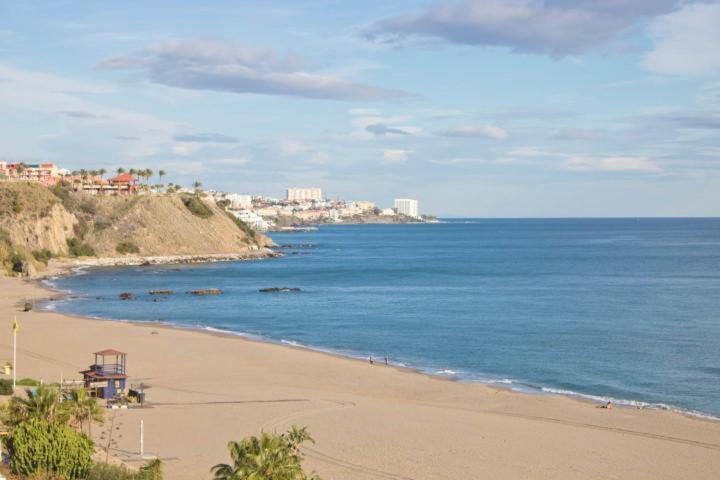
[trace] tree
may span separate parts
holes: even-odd
[[[66,423],[69,419],[69,415],[66,408],[60,402],[59,391],[45,385],[41,385],[34,390],[26,389],[26,398],[14,396],[4,408],[2,422],[11,427],[14,427],[32,419],[36,419],[52,423]]]
[[[120,175],[126,171],[125,168],[122,167],[118,167],[116,171],[118,175]]]
[[[306,441],[315,442],[305,428],[298,428],[293,426],[291,430],[284,434],[279,435],[262,432],[259,437],[253,436],[245,438],[239,442],[233,441],[228,443],[232,464],[217,464],[211,468],[215,480],[320,480],[314,473],[309,476],[303,471],[301,464],[303,456],[300,450],[300,444]]]
[[[78,388],[70,392],[69,397],[65,403],[70,423],[80,431],[92,437],[92,422],[103,423],[104,419],[104,413],[102,409],[98,404],[97,399],[88,395],[86,388]]]
[[[98,172],[101,177],[105,177],[104,176],[107,172],[108,171],[104,168],[100,168]]]
[[[166,174],[167,173],[163,170],[161,168],[158,172],[159,179],[159,183],[162,183],[162,179]]]
[[[198,195],[199,195],[202,184],[200,181],[197,180],[193,182],[193,186],[195,190],[195,194]]]
[[[148,168],[145,170],[146,183],[149,183],[150,178],[152,177],[154,173],[152,169]]]

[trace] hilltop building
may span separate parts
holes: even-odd
[[[419,218],[418,201],[414,199],[399,198],[394,200],[394,205],[396,210],[398,214],[402,214],[414,218]]]
[[[292,202],[302,202],[306,201],[323,202],[322,188],[288,188],[286,197],[287,201]]]
[[[55,164],[51,163],[33,164],[11,163],[0,161],[0,179],[5,179],[13,181],[32,181],[40,183],[46,186],[53,186],[61,179],[61,171]]]

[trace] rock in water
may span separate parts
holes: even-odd
[[[294,287],[272,287],[268,288],[263,288],[259,289],[259,292],[263,293],[284,292],[300,292],[301,290],[300,288]]]
[[[219,289],[215,288],[210,288],[212,289],[204,289],[194,290],[187,293],[189,293],[195,295],[219,295],[223,293],[223,291]]]
[[[130,300],[134,298],[134,296],[132,293],[128,292],[124,292],[120,294],[119,297],[122,300]]]
[[[149,293],[151,295],[170,295],[174,294],[174,291],[170,290],[150,290]]]

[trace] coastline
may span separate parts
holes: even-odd
[[[227,460],[226,441],[260,431],[285,428],[293,424],[307,425],[318,443],[307,450],[309,466],[325,478],[361,479],[378,478],[475,478],[483,474],[500,478],[713,478],[720,467],[720,423],[661,410],[601,409],[594,403],[561,396],[518,393],[505,388],[456,381],[400,367],[391,368],[298,347],[269,343],[218,332],[193,330],[162,324],[87,319],[48,311],[19,312],[18,305],[25,297],[44,298],[51,292],[34,283],[0,277],[0,328],[9,328],[14,314],[22,325],[19,340],[19,376],[52,379],[61,374],[72,379],[91,360],[90,352],[110,347],[128,351],[131,380],[153,385],[147,394],[152,408],[121,411],[118,422],[122,436],[112,454],[131,464],[138,464],[136,424],[142,418],[146,426],[146,450],[165,459],[169,479],[207,478],[210,465]],[[0,354],[7,356],[9,345],[1,345]],[[204,442],[191,441],[198,435]]]

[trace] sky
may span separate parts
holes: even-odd
[[[442,216],[517,217],[720,216],[720,1],[620,0],[364,0],[83,2],[0,0],[0,160],[56,163],[69,169],[149,168],[168,171],[163,181],[188,185],[199,179],[205,188],[282,197],[287,187],[322,187],[328,198],[365,199],[387,208],[397,196],[419,199],[421,212]]]

